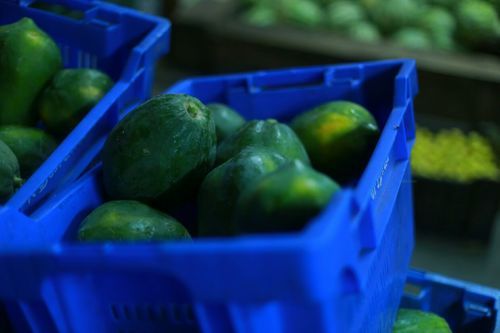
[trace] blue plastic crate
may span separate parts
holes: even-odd
[[[78,226],[85,216],[104,201],[99,163],[73,184],[51,197],[36,213],[36,224],[29,219],[11,224],[11,242],[0,251],[0,266],[6,268],[0,276],[0,298],[9,304],[20,304],[15,320],[17,326],[37,332],[246,332],[302,333],[307,332],[388,332],[392,326],[402,293],[413,247],[413,216],[409,157],[414,138],[413,98],[417,91],[416,65],[411,59],[261,72],[186,80],[168,90],[172,93],[187,93],[199,97],[202,101],[227,103],[248,118],[275,118],[286,120],[298,113],[324,102],[341,99],[356,101],[372,111],[383,130],[376,148],[363,174],[355,184],[336,195],[328,207],[300,233],[243,236],[232,238],[196,239],[193,243],[121,244],[79,244],[74,241]]]
[[[168,20],[146,15],[138,12],[105,3],[86,0],[43,0],[44,3],[59,4],[78,12],[82,16],[78,20],[32,7],[42,1],[0,0],[0,25],[12,23],[24,17],[31,17],[40,28],[49,34],[60,47],[65,67],[74,68],[97,68],[109,74],[116,83],[108,93],[60,145],[55,151],[14,196],[0,210],[0,224],[6,221],[17,223],[28,217],[39,208],[50,193],[79,176],[96,153],[91,147],[99,144],[115,123],[121,111],[148,98],[151,94],[155,65],[158,59],[168,51],[170,27]]]
[[[496,333],[500,332],[500,291],[430,273],[414,270],[409,273],[404,296],[402,300],[401,307],[418,309],[435,313],[445,318],[449,324],[454,333]]]

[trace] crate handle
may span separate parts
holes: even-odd
[[[363,72],[361,66],[330,67],[321,67],[305,69],[296,69],[267,72],[265,74],[254,74],[247,77],[247,91],[252,94],[270,91],[281,91],[302,89],[326,87],[341,83],[349,85],[354,85],[362,78]]]

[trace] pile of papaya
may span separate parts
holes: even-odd
[[[463,52],[469,50],[480,49],[485,45],[489,45],[500,40],[500,1],[496,0],[308,0],[280,0],[276,1],[256,0],[243,0],[243,21],[256,26],[291,25],[301,28],[332,31],[358,41],[376,43],[384,40],[410,49],[426,49]]]
[[[102,153],[102,177],[103,187],[109,200],[89,214],[80,225],[77,237],[82,241],[152,241],[183,240],[195,237],[228,237],[247,234],[291,232],[300,231],[328,205],[334,195],[346,184],[350,184],[361,176],[379,137],[379,128],[373,115],[361,105],[346,101],[332,101],[301,113],[287,123],[271,119],[245,119],[235,110],[224,104],[205,104],[193,96],[182,94],[166,94],[154,97],[133,110],[116,125],[106,140]],[[179,207],[187,207],[189,202],[194,203],[196,214],[194,226],[178,217]]]
[[[63,69],[63,61],[61,51],[53,39],[36,25],[30,18],[24,18],[11,24],[0,26],[0,200],[0,204],[6,202],[54,151],[58,144],[78,123],[91,108],[96,105],[112,86],[113,82],[106,74],[94,69]]]

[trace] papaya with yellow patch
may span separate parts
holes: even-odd
[[[378,140],[379,130],[376,120],[370,112],[362,106],[355,103],[344,101],[336,101],[321,105],[294,118],[291,122],[291,126],[300,138],[304,145],[311,160],[313,167],[335,179],[342,182],[349,181],[359,176],[364,169]]]
[[[38,111],[43,122],[51,133],[60,137],[64,136],[70,132],[81,120],[105,95],[113,87],[113,82],[108,75],[100,71],[93,69],[66,69],[57,73],[51,82],[41,95],[38,105]]]

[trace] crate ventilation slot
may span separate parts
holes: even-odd
[[[178,325],[186,325],[193,326],[196,322],[193,309],[190,304],[184,304],[168,303],[170,304],[152,305],[114,304],[110,306],[111,315],[115,321],[122,322],[132,321],[159,322],[169,322]]]

